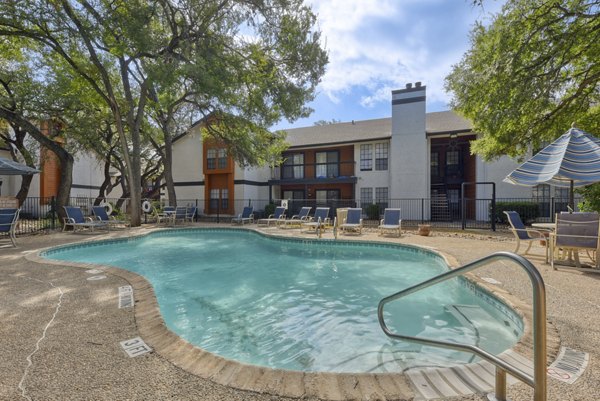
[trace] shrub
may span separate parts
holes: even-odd
[[[508,202],[496,202],[496,212],[495,218],[497,223],[508,224],[506,216],[503,212],[506,211],[515,211],[519,214],[521,218],[524,223],[528,223],[534,221],[539,215],[539,205],[533,202],[517,201],[510,201]],[[490,209],[490,216],[492,212]]]
[[[267,217],[273,214],[274,214],[275,208],[276,208],[275,204],[271,202],[270,204],[265,205],[264,210],[265,216]]]
[[[371,204],[366,206],[365,211],[366,214],[369,220],[379,220],[380,216],[380,209],[378,204]]]

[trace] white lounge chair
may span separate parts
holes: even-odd
[[[330,224],[329,212],[330,208],[328,207],[317,207],[314,216],[307,222],[302,223],[302,227],[304,227],[308,230],[313,230],[317,231],[318,229],[323,230]]]
[[[286,219],[278,222],[279,228],[285,228],[290,227],[301,226],[305,222],[309,221],[309,214],[312,208],[313,207],[302,207],[297,215],[293,215],[290,219]]]
[[[588,271],[600,272],[600,261],[597,256],[600,248],[600,238],[599,234],[600,226],[600,218],[598,214],[584,213],[575,213],[571,214],[556,214],[556,227],[555,232],[551,233],[550,248],[550,262],[553,269],[556,269],[557,264],[564,264],[565,254],[573,258],[574,267],[578,268],[582,268],[579,257],[579,251],[584,250],[587,252],[594,265],[594,269],[584,269]],[[560,251],[564,253],[560,257]]]
[[[95,220],[90,217],[84,217],[83,213],[80,207],[70,206],[64,206],[64,209],[67,216],[64,219],[63,231],[65,231],[66,227],[69,226],[73,227],[73,232],[76,232],[78,228],[81,229],[89,229],[92,233],[96,228],[110,230],[110,225],[106,222]]]
[[[240,214],[236,217],[232,218],[232,223],[235,224],[240,224],[242,225],[246,223],[253,223],[254,221],[253,207],[251,206],[246,206],[243,210],[241,214]]]
[[[340,231],[343,233],[349,233],[349,232],[361,234],[363,225],[362,212],[362,208],[347,208],[347,215],[343,222],[339,227]]]
[[[386,208],[384,211],[384,215],[383,220],[382,218],[378,227],[381,236],[382,235],[389,233],[397,234],[399,238],[401,235],[401,209],[397,208]]]
[[[281,221],[285,220],[285,216],[286,208],[283,206],[279,206],[275,208],[274,213],[268,216],[268,218],[259,219],[257,222],[258,225],[264,224],[268,227],[271,223],[275,223],[275,225],[278,225]]]
[[[93,206],[92,209],[93,214],[95,215],[98,221],[104,222],[112,226],[121,226],[130,227],[131,225],[130,221],[116,219],[114,216],[109,216],[104,206]]]

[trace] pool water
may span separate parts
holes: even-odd
[[[415,366],[447,366],[471,362],[476,358],[469,354],[387,339],[378,325],[376,312],[379,299],[447,270],[442,258],[432,253],[407,247],[330,242],[272,239],[250,231],[238,230],[195,229],[156,233],[132,240],[65,248],[47,252],[45,256],[54,259],[112,265],[141,274],[152,283],[164,320],[170,329],[188,341],[210,352],[245,363],[275,368],[305,371],[356,372],[399,372]],[[495,354],[512,346],[522,334],[522,324],[512,311],[501,313],[488,296],[471,289],[463,279],[454,279],[402,299],[386,306],[386,320],[392,329],[401,333],[477,345]]]

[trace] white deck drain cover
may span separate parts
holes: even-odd
[[[575,350],[567,347],[561,347],[559,354],[554,362],[547,369],[548,376],[561,381],[571,384],[575,382],[584,372],[589,362],[589,354],[584,352]]]
[[[106,276],[102,275],[98,275],[100,276],[94,276],[87,278],[88,281],[92,281],[101,280],[106,278]]]
[[[133,298],[133,290],[131,286],[127,285],[128,286],[123,286],[119,287],[119,303],[118,308],[125,308],[132,307],[134,303]]]
[[[103,270],[97,269],[90,269],[86,270],[86,273],[91,274],[96,274],[103,273]]]
[[[129,356],[130,357],[134,357],[142,355],[152,351],[152,349],[139,337],[138,337],[120,342],[120,345]]]

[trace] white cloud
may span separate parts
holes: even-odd
[[[318,90],[335,103],[341,102],[344,96],[357,88],[371,93],[360,98],[360,104],[368,109],[380,102],[390,102],[390,90],[403,88],[406,83],[420,81],[427,86],[428,101],[448,102],[448,96],[443,89],[443,82],[452,65],[458,62],[468,47],[468,33],[470,26],[481,13],[479,9],[473,9],[469,1],[417,0],[313,0],[309,2],[318,16],[318,23],[325,39],[324,43],[329,55],[330,62]]]

